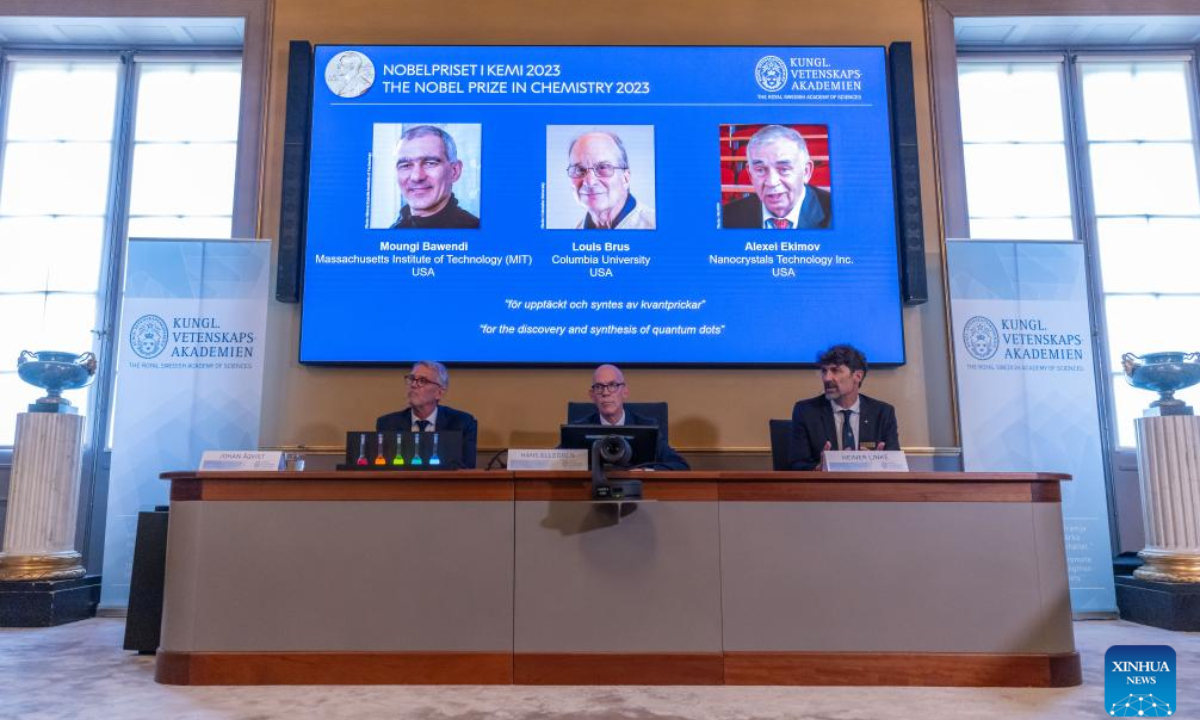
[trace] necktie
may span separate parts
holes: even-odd
[[[430,421],[426,420],[417,420],[416,424],[418,428],[418,432],[426,432],[430,425]]]
[[[789,229],[791,226],[791,222],[786,218],[771,218],[769,221],[773,226],[774,229]]]
[[[842,450],[851,450],[855,449],[854,438],[851,422],[852,411],[847,409],[840,412],[843,414],[843,420],[841,438]]]

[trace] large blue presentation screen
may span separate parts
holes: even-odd
[[[315,51],[300,360],[306,363],[400,363],[422,358],[469,364],[576,364],[747,365],[812,363],[820,350],[838,341],[854,343],[874,362],[904,363],[885,50],[877,47],[608,47],[318,46]]]

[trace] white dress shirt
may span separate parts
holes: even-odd
[[[435,430],[438,411],[438,407],[436,405],[428,417],[423,419],[430,423],[427,431],[431,432]],[[420,419],[417,416],[414,410],[412,413],[412,419],[411,432],[420,432],[420,427],[418,423]]]
[[[604,426],[624,426],[626,422],[626,415],[624,409],[621,416],[617,422],[609,422],[605,419],[603,415],[598,413],[600,420],[600,424]]]

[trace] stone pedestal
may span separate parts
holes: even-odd
[[[22,413],[18,415],[5,530],[0,553],[0,581],[49,581],[78,579],[85,575],[80,554],[74,549],[81,464],[81,445],[83,418],[77,415],[54,413]]]
[[[1138,466],[1140,479],[1146,546],[1139,554],[1145,564],[1134,572],[1134,577],[1142,580],[1179,583],[1200,583],[1200,417],[1191,415],[1136,418],[1138,450]]]
[[[69,580],[29,581],[0,581],[0,627],[49,627],[94,617],[100,599],[101,577],[97,575]]]
[[[1173,583],[1146,581],[1127,575],[1117,575],[1115,579],[1116,598],[1121,619],[1168,630],[1193,632],[1200,631],[1200,583]]]

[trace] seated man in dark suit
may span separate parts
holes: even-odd
[[[818,360],[825,394],[795,403],[792,419],[792,432],[789,449],[790,470],[814,470],[820,465],[822,451],[834,449],[900,450],[895,410],[890,404],[861,395],[859,390],[868,369],[865,355],[851,345],[835,345],[822,354]]]
[[[477,420],[468,413],[438,404],[449,386],[448,370],[439,361],[417,361],[406,376],[408,409],[378,417],[375,430],[383,432],[457,431],[462,433],[462,461],[464,469],[474,469],[476,465]]]
[[[588,415],[570,420],[569,425],[619,425],[658,426],[657,420],[642,416],[625,411],[624,404],[629,395],[629,390],[621,370],[614,365],[604,364],[595,369],[588,395],[596,405],[597,411]],[[689,470],[689,464],[670,446],[660,432],[656,453],[655,465],[658,469],[673,470]]]

